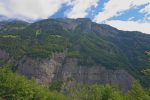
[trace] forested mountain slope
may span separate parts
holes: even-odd
[[[132,76],[136,79],[138,79],[142,82],[144,86],[148,86],[150,84],[150,80],[143,75],[141,71],[150,67],[147,61],[147,57],[145,53],[150,50],[150,35],[138,32],[131,32],[118,30],[112,27],[107,25],[99,24],[95,23],[88,19],[83,19],[49,19],[40,21],[33,23],[27,23],[22,21],[0,22],[0,50],[1,48],[0,57],[0,64],[2,65],[7,62],[13,65],[12,70],[21,73],[29,78],[36,77],[37,79],[41,79],[47,76],[47,79],[38,81],[42,84],[44,81],[49,82],[56,79],[62,79],[63,73],[70,73],[78,82],[97,83],[106,83],[110,81],[113,83],[112,78],[116,80],[114,83],[125,82],[116,76],[119,75],[127,79],[124,80],[133,80]],[[101,77],[109,78],[107,79],[100,80]],[[43,75],[43,73],[50,73],[47,75]],[[76,75],[81,72],[81,76]],[[83,76],[83,80],[78,78]],[[129,81],[126,85],[131,83]],[[97,68],[97,71],[93,70]],[[40,73],[42,75],[37,75]],[[122,86],[123,84],[119,84]],[[126,74],[129,73],[130,75]]]

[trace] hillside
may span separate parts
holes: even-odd
[[[54,80],[60,80],[64,79],[65,75],[70,75],[78,82],[82,82],[90,84],[97,83],[108,83],[119,84],[120,88],[124,90],[125,88],[129,89],[131,83],[134,79],[139,79],[144,86],[150,86],[150,79],[145,77],[144,76],[141,71],[150,67],[147,61],[147,57],[145,53],[150,50],[150,35],[138,32],[131,32],[118,30],[108,25],[100,24],[95,23],[88,19],[48,19],[32,23],[28,23],[21,21],[0,22],[0,64],[3,65],[6,63],[12,64],[12,70],[16,72],[20,73],[26,76],[30,79],[35,76],[39,83],[50,83]],[[81,76],[78,76],[79,72]]]

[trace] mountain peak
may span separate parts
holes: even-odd
[[[83,22],[89,22],[90,21],[91,23],[91,19],[89,18],[78,18],[75,20]]]

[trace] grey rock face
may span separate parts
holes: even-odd
[[[5,51],[0,49],[0,59],[7,60],[9,59],[9,54],[5,52]]]
[[[61,74],[59,72],[60,76],[57,78],[63,79],[68,76],[72,76],[72,77],[75,81],[73,82],[78,83],[93,84],[97,83],[95,84],[110,84],[114,86],[116,86],[122,90],[122,92],[124,92],[128,91],[131,87],[132,83],[134,79],[129,73],[124,70],[109,70],[102,66],[89,66],[91,67],[83,66],[78,66],[77,61],[76,59],[67,59],[67,60],[64,66],[63,66]]]
[[[59,54],[54,54],[51,59],[41,59],[37,58],[37,59],[30,58],[26,58],[26,57],[21,60],[18,65],[17,72],[22,74],[26,76],[26,77],[30,79],[34,78],[39,82],[37,83],[44,84],[48,84],[52,82],[52,80],[54,77],[56,73],[55,72],[57,71],[58,67],[61,67],[62,62],[65,56],[64,53],[57,53]]]
[[[34,79],[40,84],[44,84],[48,85],[49,84],[54,80],[65,80],[65,78],[70,77],[74,78],[73,79],[72,83],[74,84],[78,83],[93,84],[110,84],[119,88],[124,92],[128,91],[131,87],[132,83],[134,79],[129,73],[124,70],[111,70],[107,69],[103,66],[98,65],[92,66],[82,66],[78,65],[78,60],[76,59],[66,58],[65,53],[55,53],[51,58],[47,59],[43,59],[37,58],[35,59],[27,57],[22,58],[22,59],[14,65],[17,67],[17,72],[25,76],[29,79],[35,78]],[[0,59],[8,60],[9,58],[9,54],[2,50],[0,50]]]
[[[34,78],[41,84],[49,84],[54,80],[63,80],[66,78],[71,76],[73,79],[73,84],[79,83],[90,84],[110,84],[119,88],[124,92],[125,92],[131,88],[132,82],[134,79],[129,73],[124,70],[109,70],[102,66],[89,66],[91,67],[83,66],[79,66],[77,63],[77,59],[65,59],[65,55],[62,53],[55,55],[50,59],[44,59],[46,60],[40,59],[35,59],[27,58],[22,61],[19,65],[18,68],[18,72],[24,75],[30,79]]]

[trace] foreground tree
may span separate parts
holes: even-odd
[[[147,91],[143,89],[143,88],[138,81],[135,81],[133,84],[132,89],[128,92],[126,96],[126,100],[150,100],[150,96],[149,96]]]
[[[46,87],[38,85],[35,81],[31,80],[28,80],[24,77],[20,75],[14,73],[9,70],[9,68],[1,68],[0,66],[0,99],[9,100],[66,100],[67,98],[61,94],[56,92],[50,92]]]

